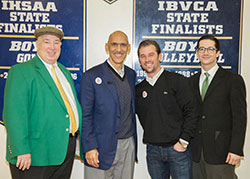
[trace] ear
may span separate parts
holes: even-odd
[[[36,39],[35,44],[36,50],[38,50],[40,42],[37,40]]]
[[[159,55],[159,61],[162,62],[162,58],[163,56],[161,52]]]
[[[198,50],[196,50],[196,58],[197,56],[199,63],[200,61],[198,54]]]
[[[129,43],[128,45],[128,49],[127,53],[129,56],[131,49],[131,47]]]
[[[106,54],[109,54],[108,43],[105,43],[105,50]]]
[[[220,51],[219,49],[216,53],[216,57],[217,59],[220,55]]]

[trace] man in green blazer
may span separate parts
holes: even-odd
[[[62,39],[64,35],[62,31],[53,27],[44,27],[35,31],[37,54],[34,58],[27,62],[15,65],[9,70],[8,78],[6,82],[4,97],[4,101],[3,118],[7,133],[7,150],[6,158],[10,165],[11,174],[13,178],[34,178],[38,179],[47,178],[70,178],[71,171],[74,159],[76,139],[81,123],[78,119],[81,119],[81,108],[77,98],[73,80],[69,71],[61,64],[57,62],[60,55]]]

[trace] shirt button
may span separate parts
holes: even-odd
[[[198,131],[199,134],[203,133],[201,132],[203,131]]]
[[[67,118],[70,116],[67,114],[66,117]]]
[[[70,131],[69,130],[69,128],[66,128],[66,132]]]
[[[203,115],[202,118],[203,120],[207,117]]]

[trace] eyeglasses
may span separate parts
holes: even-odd
[[[199,53],[205,53],[206,49],[208,53],[212,53],[218,49],[212,47],[204,48],[206,47],[201,47],[197,49]]]

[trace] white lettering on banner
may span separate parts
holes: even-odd
[[[33,42],[29,41],[23,41],[25,42],[19,41],[11,41],[11,48],[10,46],[9,51],[21,51],[25,52],[30,51],[36,52],[37,50],[36,51],[36,46],[34,40]]]
[[[161,50],[166,51],[184,51],[195,52],[195,49],[197,45],[197,42],[187,41],[189,42],[183,41],[178,41],[180,42],[172,41],[165,41],[164,46],[165,47]]]
[[[73,80],[77,80],[78,76],[77,77],[77,73],[71,73],[72,78]]]
[[[158,1],[158,11],[179,11],[177,10],[188,11],[192,10],[195,11],[218,11],[217,5],[215,1],[208,1],[205,5],[204,3],[206,2],[202,1],[194,1],[196,2],[188,1]]]
[[[10,1],[2,0],[2,10],[7,10],[24,11],[37,11],[48,12],[53,11],[51,12],[56,12],[58,11],[56,7],[55,2],[47,2],[46,6],[45,7],[41,1],[30,2],[32,1]]]
[[[196,22],[207,23],[208,21],[208,13],[167,13],[167,22],[191,22],[189,23],[193,22],[198,23]]]
[[[162,50],[163,52],[162,62],[169,63],[199,63],[199,61],[196,55],[196,51],[197,41],[177,41],[179,42],[173,41],[165,41],[164,44],[164,46]],[[218,63],[224,63],[225,61],[224,57],[223,59],[223,55],[222,52],[217,60]],[[189,53],[184,53],[186,52],[191,52]],[[168,53],[165,53],[166,52]],[[179,53],[180,52],[182,53]]]
[[[10,21],[13,22],[19,21],[20,22],[41,22],[48,23],[50,22],[49,17],[49,13],[36,13],[26,12],[28,13],[24,12],[10,12]]]
[[[181,74],[186,77],[190,77],[195,74],[199,72],[197,71],[191,72],[189,71],[185,71],[179,70],[174,72]]]
[[[162,53],[162,62],[165,63],[194,63],[198,64],[199,62],[199,61],[195,53]],[[220,54],[219,58],[217,60],[218,63],[224,63],[225,61],[224,57],[223,59],[223,54]]]
[[[27,61],[33,58],[36,54],[37,48],[36,50],[35,42],[33,36],[35,29],[49,26],[58,28],[63,31],[63,26],[60,24],[52,24],[50,21],[50,15],[58,14],[58,10],[56,6],[56,2],[50,2],[38,0],[37,1],[21,0],[0,0],[0,11],[5,15],[9,16],[9,21],[0,22],[0,33],[7,33],[5,34],[0,34],[9,38],[18,38],[20,39],[10,41],[9,52],[16,55],[16,63],[22,63]],[[78,78],[77,73],[71,73],[72,78],[75,80]],[[7,72],[4,78],[6,80],[8,72]],[[24,38],[26,41],[18,40]],[[25,37],[24,34],[29,34]]]
[[[152,24],[152,29],[151,33],[154,34],[193,34],[200,34],[198,35],[207,34],[215,34],[220,35],[218,34],[223,34],[223,25],[208,25],[210,24],[202,25],[198,25],[180,24]]]
[[[31,33],[33,34],[35,30],[35,29],[48,26],[55,27],[61,30],[62,30],[62,25],[56,24],[58,25],[52,24],[34,24],[18,23],[0,23],[0,32],[9,33]]]
[[[209,13],[220,11],[215,1],[210,1],[206,2],[202,1],[158,1],[158,11],[166,11],[166,23],[160,24],[152,24],[152,29],[151,34],[164,34],[191,35],[195,35],[214,34],[219,35],[223,34],[223,30],[224,26],[219,24],[209,24]]]
[[[57,12],[56,6],[54,2],[48,2],[44,4],[40,1],[30,2],[32,1],[11,1],[1,0],[2,5],[1,10],[6,11],[11,11],[9,14],[10,22],[18,22],[16,23],[0,23],[0,32],[9,33],[29,33],[34,34],[35,29],[48,26],[52,26],[62,30],[62,25],[56,24],[50,24],[50,14],[47,12]],[[35,53],[29,53],[31,52],[35,52],[37,51],[34,40],[30,41],[11,41],[9,52],[18,52],[20,51],[25,53],[18,53],[17,55],[16,62],[19,63],[25,62],[31,59],[35,56]],[[29,24],[26,22],[46,23],[48,24]],[[21,11],[36,11],[34,12],[19,12]]]
[[[33,58],[36,54],[29,54],[19,53],[17,56],[16,62],[18,63],[22,63],[27,61]]]

